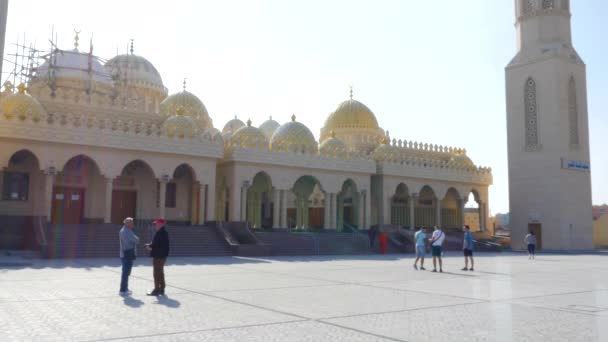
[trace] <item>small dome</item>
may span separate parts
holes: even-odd
[[[232,134],[233,133],[240,128],[245,126],[244,122],[240,120],[235,116],[234,119],[231,120],[226,123],[222,131],[222,135],[224,135],[228,133]]]
[[[113,88],[113,81],[110,74],[100,62],[98,57],[86,53],[82,53],[76,48],[70,51],[61,50],[54,54],[52,59],[53,63],[46,61],[40,66],[36,68],[34,80],[40,80],[47,82],[53,76],[56,81],[64,80],[91,81]]]
[[[239,143],[243,146],[248,145],[252,145],[258,142],[262,142],[266,144],[268,141],[266,137],[262,131],[258,128],[251,126],[251,120],[248,119],[247,126],[242,127],[235,131],[232,135],[230,139],[233,143]]]
[[[465,168],[475,167],[474,163],[472,161],[466,154],[466,150],[463,150],[459,149],[455,151],[455,155],[448,161],[448,166],[455,167],[467,167]]]
[[[271,144],[278,147],[284,144],[286,149],[289,149],[289,145],[302,145],[308,150],[316,150],[317,146],[317,143],[311,131],[306,126],[299,122],[295,121],[296,117],[292,114],[292,121],[282,125],[276,130],[271,139]]]
[[[280,126],[280,124],[276,121],[271,118],[273,117],[270,117],[270,118],[259,126],[260,130],[264,133],[267,138],[268,139],[272,139],[271,138],[274,133]]]
[[[143,57],[132,54],[125,54],[116,56],[109,60],[105,65],[105,67],[115,81],[125,81],[131,85],[149,87],[160,91],[166,93],[166,89],[163,84],[161,76],[153,64]]]
[[[163,125],[163,131],[170,137],[189,138],[193,137],[200,132],[196,123],[191,117],[182,115],[173,115],[166,119]]]
[[[383,143],[376,148],[373,152],[374,159],[381,162],[384,161],[396,161],[400,159],[400,152],[398,148],[394,146],[390,145],[388,138],[384,138]]]
[[[185,90],[183,91],[169,96],[160,103],[160,110],[161,116],[167,118],[174,115],[186,116],[191,118],[196,122],[197,122],[202,129],[213,127],[212,122],[206,108],[200,99],[193,94]]]
[[[37,99],[25,93],[25,87],[22,83],[18,88],[18,92],[13,94],[8,94],[2,97],[0,101],[0,115],[1,115],[10,120],[16,118],[23,121],[29,119],[35,122],[39,121],[46,115],[46,111],[38,101]],[[4,85],[8,89],[4,92],[9,93],[9,87],[13,87],[10,85]]]
[[[323,141],[319,146],[319,150],[322,155],[328,155],[333,156],[342,157],[346,156],[347,147],[343,142],[335,137],[335,133],[331,131],[331,137]]]

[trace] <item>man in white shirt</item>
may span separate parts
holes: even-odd
[[[431,244],[432,251],[433,263],[434,268],[432,272],[437,272],[436,262],[438,258],[439,264],[439,272],[443,272],[442,269],[442,257],[441,259],[442,251],[441,247],[445,237],[445,233],[437,226],[435,226],[432,236],[429,240]]]

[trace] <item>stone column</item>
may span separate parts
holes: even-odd
[[[330,229],[331,227],[330,216],[331,208],[330,210],[331,202],[331,194],[329,193],[325,193],[324,212],[324,219],[323,228],[326,229]]]
[[[371,225],[371,191],[367,191],[365,192],[364,192],[365,212],[365,219],[364,228],[370,229]]]
[[[287,228],[287,197],[288,193],[286,192],[289,190],[280,190],[280,219],[280,225],[282,225],[282,227]]]
[[[159,181],[159,217],[165,218],[165,210],[166,190],[167,180],[161,179],[157,181]]]
[[[364,202],[363,193],[359,191],[358,195],[357,204],[357,223],[358,229],[363,229],[364,221],[364,215],[365,211],[364,208],[365,204]]]
[[[206,185],[204,184],[199,184],[198,203],[198,213],[199,211],[198,220],[198,224],[202,226],[205,222],[205,209],[206,205],[205,201],[206,197]]]
[[[338,225],[337,208],[337,194],[333,193],[330,194],[331,199],[330,204],[330,216],[331,228],[333,229],[337,229]]]
[[[198,200],[197,192],[199,187],[197,183],[193,181],[191,185],[190,208],[190,225],[196,225],[197,223],[197,216],[196,216],[198,205],[197,206]]]
[[[54,178],[56,173],[52,171],[46,171],[45,174],[45,208],[46,218],[47,222],[51,222],[52,216],[53,189]]]
[[[229,221],[239,221],[241,213],[241,187],[233,183],[229,189],[230,192],[229,197]]]
[[[465,223],[465,207],[466,201],[461,199],[459,204],[460,204],[459,208],[460,212],[460,226],[463,227],[464,227]]]
[[[480,227],[480,231],[485,231],[486,229],[485,224],[486,226],[486,213],[485,206],[486,206],[485,202],[480,201],[479,206],[479,210],[480,212],[479,217]]]
[[[383,219],[382,223],[386,225],[388,225],[392,224],[391,219],[392,195],[387,198],[385,198],[383,208]]]
[[[244,184],[241,188],[240,199],[241,206],[240,217],[240,221],[247,221],[247,202],[248,198],[247,197],[248,193],[247,188]]]
[[[277,189],[273,189],[273,222],[272,227],[275,228],[279,228],[280,226],[280,200],[281,190]]]
[[[104,219],[104,223],[111,223],[112,203],[113,178],[105,178],[105,198]]]
[[[209,179],[206,187],[208,196],[206,198],[207,213],[206,217],[206,221],[212,221],[216,220],[216,209],[217,193],[215,175],[215,169],[214,167],[212,174],[213,175],[209,175]]]
[[[302,227],[305,228],[309,228],[309,209],[308,198],[304,197],[302,200]]]
[[[414,229],[415,225],[415,204],[417,200],[417,194],[414,193],[410,195],[409,200],[409,204],[410,220],[409,225],[410,223],[410,229]]]
[[[441,200],[437,199],[436,202],[436,226],[441,227]]]
[[[336,229],[339,231],[343,230],[344,225],[343,222],[343,215],[344,213],[343,206],[344,208],[342,196],[336,195],[337,199],[337,206],[336,225]]]

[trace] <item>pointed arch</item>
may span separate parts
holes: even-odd
[[[542,9],[554,9],[555,7],[555,0],[542,0]]]
[[[530,77],[526,80],[524,94],[525,122],[525,146],[527,151],[535,150],[539,146],[538,113],[536,87],[536,83],[532,77]]]
[[[576,87],[575,81],[573,76],[571,76],[569,81],[568,88],[569,129],[570,147],[574,148],[578,147],[579,143],[579,136],[578,113]]]

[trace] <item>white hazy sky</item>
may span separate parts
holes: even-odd
[[[182,78],[187,77],[188,89],[201,98],[219,130],[234,115],[259,125],[271,115],[282,124],[294,113],[317,136],[326,116],[342,101],[348,99],[349,85],[354,86],[354,98],[366,104],[375,114],[381,126],[395,138],[466,148],[470,157],[477,165],[493,167],[494,184],[490,189],[490,212],[508,212],[508,191],[504,67],[515,53],[514,5],[512,0],[421,1],[405,0],[308,0],[304,1],[272,0],[189,0],[155,1],[10,0],[5,54],[14,51],[13,43],[20,37],[42,49],[48,49],[52,25],[58,34],[60,48],[68,49],[73,46],[73,29],[79,29],[81,46],[85,51],[92,35],[95,55],[108,59],[126,51],[130,37],[135,39],[135,54],[144,56],[155,65],[170,93],[181,90]],[[593,203],[608,202],[608,161],[602,154],[608,132],[607,110],[608,71],[606,34],[608,30],[608,2],[603,0],[572,1],[574,45],[587,64],[593,193]],[[12,66],[5,62],[5,72]]]

